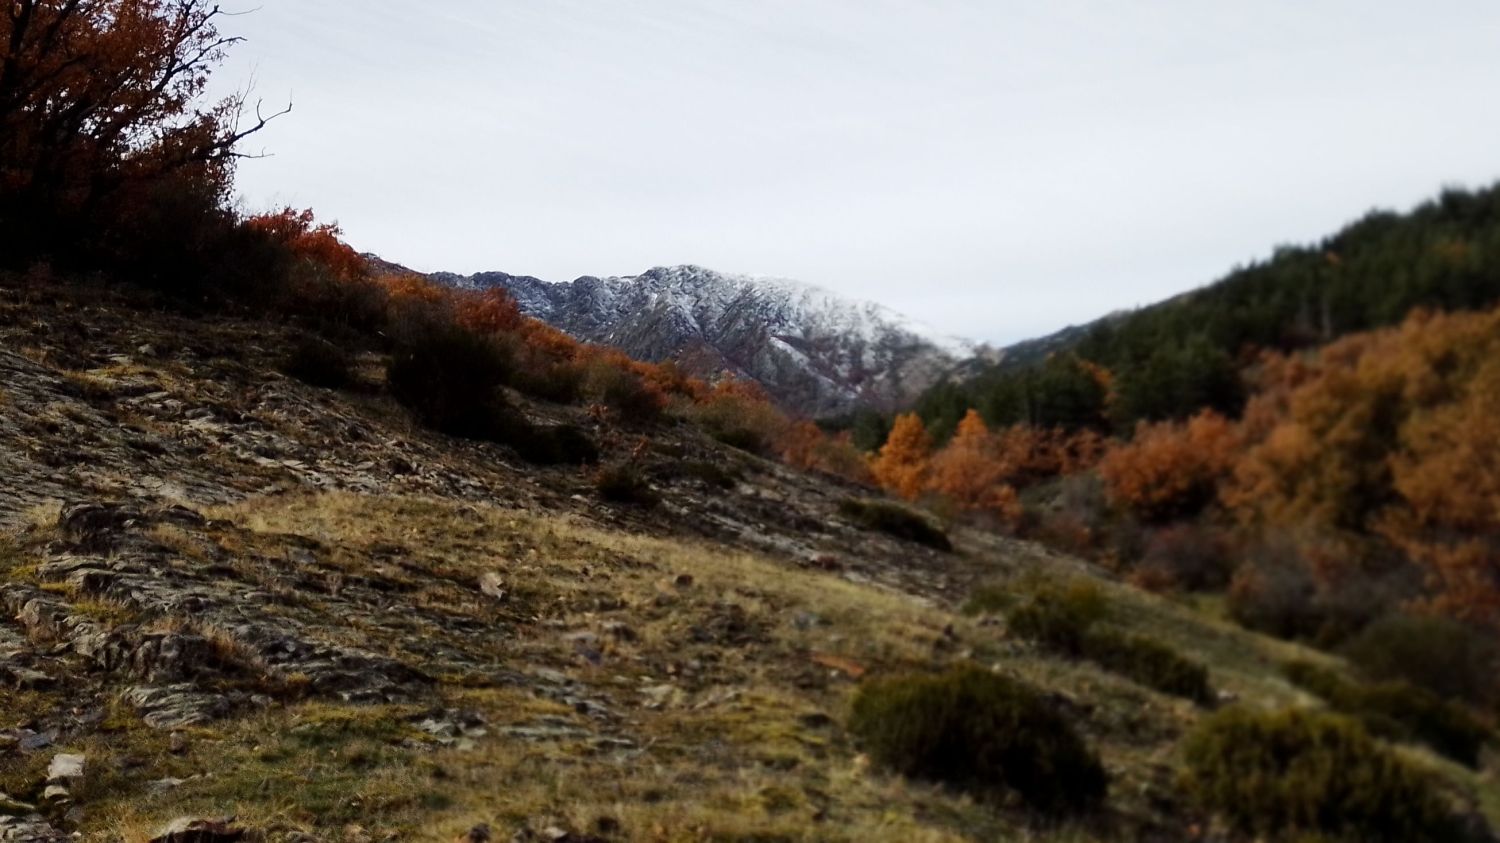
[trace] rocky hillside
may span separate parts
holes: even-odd
[[[634,459],[660,501],[654,508],[601,501],[587,469],[527,466],[503,446],[456,441],[418,429],[384,393],[381,353],[365,351],[355,386],[338,392],[311,387],[278,373],[297,337],[287,325],[224,317],[182,317],[109,290],[0,277],[0,841],[196,841],[720,841],[1219,840],[1177,792],[1179,738],[1206,710],[1080,661],[1058,657],[1010,633],[994,613],[959,611],[976,587],[1005,594],[1039,578],[1087,577],[1108,597],[1116,623],[1209,663],[1216,694],[1256,705],[1313,704],[1274,670],[1287,657],[1331,660],[1126,587],[1075,560],[980,530],[950,529],[953,552],[942,552],[862,527],[848,503],[869,491],[793,471],[724,447],[681,425],[625,432],[601,427],[583,409],[517,402],[534,419],[590,426],[611,460]],[[874,769],[843,724],[862,677],[977,662],[1040,688],[1100,754],[1112,784],[1098,815],[1063,823]],[[1474,817],[1500,815],[1492,774],[1411,752]]]
[[[775,400],[788,409],[814,416],[839,413],[858,407],[889,409],[905,404],[941,377],[954,363],[972,355],[974,349],[964,341],[944,337],[878,304],[848,300],[828,291],[793,281],[722,274],[693,265],[653,269],[633,277],[585,277],[566,283],[550,283],[532,277],[490,272],[466,277],[441,273],[432,277],[463,287],[503,287],[513,294],[526,314],[542,319],[580,339],[619,347],[636,359],[658,362],[675,359],[692,374],[710,378],[726,372],[759,382]]]

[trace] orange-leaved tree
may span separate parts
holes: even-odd
[[[962,510],[990,512],[1012,520],[1020,515],[1019,501],[1014,488],[1009,484],[1010,466],[1001,459],[996,438],[989,430],[978,412],[971,409],[960,422],[953,437],[930,461],[927,488]]]
[[[1143,519],[1157,521],[1193,514],[1214,500],[1220,485],[1229,475],[1237,458],[1238,436],[1233,424],[1222,416],[1208,409],[1185,422],[1140,423],[1132,440],[1109,450],[1097,468],[1112,503],[1130,510]]]
[[[1346,337],[1322,349],[1315,358],[1296,362],[1276,361],[1267,368],[1270,375],[1290,382],[1264,384],[1247,409],[1247,447],[1226,497],[1246,521],[1279,524],[1303,523],[1352,531],[1369,530],[1396,498],[1392,458],[1402,449],[1406,428],[1428,414],[1457,402],[1490,355],[1499,349],[1500,314],[1434,314],[1418,312],[1398,327]]]
[[[1404,505],[1392,508],[1382,520],[1381,531],[1425,567],[1434,591],[1434,607],[1467,620],[1483,622],[1500,627],[1500,446],[1500,358],[1491,357],[1464,389],[1460,399],[1416,418],[1402,431],[1402,448],[1393,458],[1394,485]]]
[[[907,413],[896,417],[889,437],[870,466],[877,482],[885,489],[908,500],[916,500],[927,486],[932,441],[921,418],[916,413]]]
[[[1261,392],[1247,407],[1245,431],[1248,446],[1223,497],[1247,524],[1308,527],[1352,537],[1378,533],[1421,565],[1428,576],[1432,606],[1467,619],[1500,624],[1500,484],[1500,461],[1492,444],[1500,433],[1500,310],[1483,313],[1414,313],[1398,327],[1346,337],[1303,359],[1271,358],[1264,367]],[[1353,557],[1341,567],[1357,566],[1362,560]]]

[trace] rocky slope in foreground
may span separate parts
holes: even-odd
[[[594,428],[612,458],[637,453],[663,502],[654,511],[602,503],[578,469],[526,467],[503,447],[457,442],[416,429],[382,391],[380,355],[365,354],[360,389],[317,390],[276,373],[294,335],[279,323],[166,315],[99,289],[30,287],[0,277],[0,748],[0,840],[142,841],[738,841],[1185,840],[1197,818],[1175,794],[1177,739],[1203,710],[1008,637],[995,618],[956,611],[977,582],[1005,588],[1028,575],[1095,575],[1083,564],[983,532],[954,530],[955,553],[944,554],[861,530],[840,514],[840,502],[865,492],[736,453],[678,426],[640,434]],[[1039,824],[1010,804],[988,804],[872,770],[841,726],[859,677],[942,665],[973,660],[1035,684],[1084,731],[1113,778],[1106,810],[1080,827]],[[1212,663],[1215,688],[1259,705],[1308,702],[1275,673],[1274,663],[1300,652],[1101,579],[1123,623]],[[1469,770],[1442,768],[1461,799],[1490,786]],[[581,410],[531,405],[533,416],[591,424]]]
[[[465,277],[440,272],[432,277],[453,285],[473,288],[502,287],[513,294],[525,312],[583,340],[616,346],[637,359],[659,362],[675,359],[694,375],[711,378],[726,372],[759,382],[776,401],[789,409],[812,416],[841,413],[861,406],[890,410],[908,403],[975,350],[964,341],[938,336],[929,329],[877,304],[850,300],[815,287],[788,280],[723,274],[692,265],[653,269],[634,277],[584,277],[568,283],[550,283],[532,277],[490,272]]]

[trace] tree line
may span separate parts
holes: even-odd
[[[995,365],[964,383],[939,383],[920,398],[915,409],[937,440],[946,440],[969,409],[977,410],[987,424],[1091,429],[1129,437],[1138,422],[1188,418],[1204,407],[1229,416],[1238,415],[1247,397],[1246,368],[1262,350],[1289,352],[1317,347],[1346,335],[1397,324],[1415,309],[1470,310],[1500,302],[1500,185],[1477,190],[1449,189],[1407,213],[1373,211],[1316,244],[1279,248],[1271,258],[1237,269],[1209,286],[1131,313],[1100,320],[1070,345],[1039,361]]]

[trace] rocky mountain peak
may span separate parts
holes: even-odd
[[[502,287],[510,292],[527,314],[543,320],[582,340],[617,346],[633,357],[656,362],[675,360],[693,375],[710,378],[728,374],[758,382],[784,407],[810,415],[834,414],[861,407],[894,408],[912,399],[974,350],[971,343],[940,335],[920,323],[876,303],[850,299],[822,288],[789,279],[727,274],[694,265],[656,267],[634,276],[584,277],[561,283],[491,271],[467,276],[441,272],[432,277],[445,283],[472,288]]]

